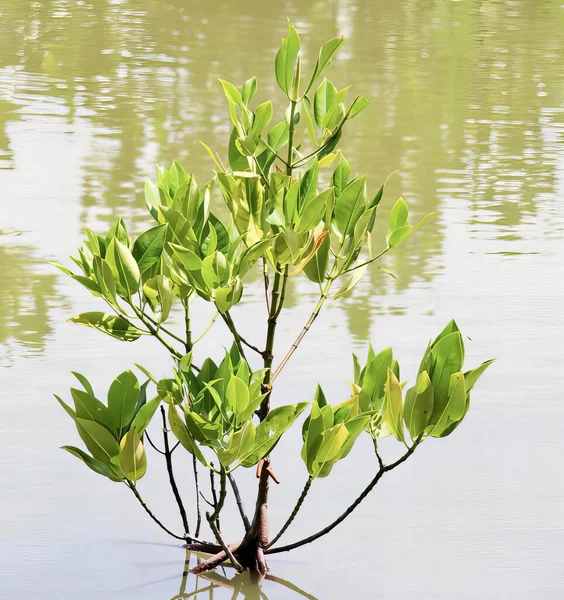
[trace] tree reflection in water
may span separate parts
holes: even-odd
[[[269,600],[268,594],[263,590],[263,586],[274,589],[281,588],[288,590],[288,595],[283,597],[297,598],[305,598],[309,600],[319,600],[314,596],[308,593],[289,581],[270,574],[266,575],[264,582],[258,581],[254,575],[247,572],[230,577],[227,571],[232,569],[227,566],[220,572],[209,572],[199,575],[190,575],[189,570],[200,558],[194,553],[187,550],[179,593],[171,598],[171,600],[186,600],[192,598],[212,600],[230,596],[221,593],[230,591],[232,600],[239,598],[250,600]]]

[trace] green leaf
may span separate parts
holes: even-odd
[[[144,273],[159,261],[163,252],[166,237],[166,233],[168,225],[166,223],[150,229],[142,233],[136,240],[133,247],[133,255],[138,265],[140,272]]]
[[[339,196],[346,187],[351,173],[351,169],[350,165],[341,153],[339,163],[334,172],[332,178],[332,182],[335,189],[335,195]]]
[[[157,396],[142,406],[133,419],[133,421],[130,426],[136,428],[139,435],[143,435],[155,413],[161,402],[161,398]]]
[[[169,278],[163,275],[159,275],[148,280],[143,287],[143,291],[145,296],[151,305],[153,311],[157,312],[158,308],[159,317],[158,322],[161,323],[165,322],[169,316],[173,301],[173,283]]]
[[[131,421],[133,419],[140,391],[140,386],[137,378],[130,370],[126,370],[117,377],[112,383],[108,392],[108,408],[114,424],[118,439],[121,437],[121,433]]]
[[[315,82],[315,81],[329,65],[332,59],[344,43],[344,37],[332,39],[323,44],[320,50],[318,59],[313,72],[311,80],[305,93],[307,94]]]
[[[108,429],[93,421],[76,417],[76,425],[80,435],[93,457],[107,464],[109,464],[112,457],[119,455],[119,445],[116,439]]]
[[[308,261],[303,270],[307,277],[312,281],[318,283],[322,283],[325,279],[329,262],[330,240],[330,236],[326,235],[314,256]]]
[[[243,86],[242,91],[242,101],[245,106],[247,106],[254,96],[257,90],[257,81],[256,77],[252,77],[252,78],[246,81]]]
[[[71,388],[71,394],[75,407],[76,417],[94,421],[105,427],[110,431],[115,432],[115,422],[111,413],[105,405],[88,392]]]
[[[295,65],[300,49],[300,42],[299,37],[293,25],[289,24],[288,33],[287,38],[282,40],[281,47],[276,55],[275,64],[275,72],[277,83],[283,91],[289,94],[292,83]]]
[[[387,242],[390,247],[396,247],[409,237],[412,232],[412,227],[408,225],[407,226],[401,227],[389,233],[387,237]]]
[[[146,334],[137,328],[127,320],[118,316],[105,314],[101,312],[90,312],[88,313],[83,313],[70,319],[71,322],[89,326],[122,341],[135,341],[142,335]]]
[[[354,288],[358,283],[366,272],[368,265],[364,265],[357,267],[347,279],[340,289],[335,293],[334,298],[335,299],[348,295]]]
[[[77,372],[71,372],[81,384],[84,388],[86,392],[90,394],[91,396],[95,397],[95,395],[92,387],[90,383],[87,378],[83,375]]]
[[[410,389],[406,394],[404,419],[413,441],[424,431],[428,424],[433,410],[433,396],[434,392],[432,384],[427,372],[423,371],[418,377],[415,387]]]
[[[288,142],[289,136],[289,129],[288,125],[286,121],[282,121],[272,127],[269,132],[267,138],[269,147],[276,151],[276,152]]]
[[[340,423],[321,433],[321,442],[318,449],[310,471],[310,476],[313,478],[329,475],[330,471],[328,467],[338,460],[339,454],[349,435],[347,428],[344,423]]]
[[[181,419],[176,411],[174,403],[169,403],[168,417],[170,426],[173,433],[184,448],[198,459],[204,466],[208,466],[207,462],[196,442],[192,437],[183,421]]]
[[[328,110],[330,107],[337,91],[334,85],[326,79],[324,79],[318,88],[314,96],[313,109],[315,122],[319,127],[323,127],[323,122]]]
[[[444,432],[455,423],[461,420],[464,416],[466,412],[467,395],[464,375],[460,372],[452,374],[450,378],[448,393],[448,401],[444,407],[436,423],[429,426],[427,429],[428,434],[433,437],[443,437]]]
[[[106,259],[111,268],[116,279],[125,293],[126,297],[129,298],[138,292],[140,281],[140,273],[139,268],[131,252],[127,246],[123,244],[115,236],[111,241],[108,247],[106,255]]]
[[[366,207],[365,188],[366,176],[363,176],[350,182],[343,191],[337,198],[335,202],[334,215],[335,223],[338,229],[343,236],[352,234],[357,221],[364,212]]]
[[[454,331],[440,338],[432,347],[431,352],[434,364],[430,377],[434,388],[434,406],[432,415],[430,421],[431,424],[435,424],[443,413],[448,402],[451,376],[461,370],[464,360],[464,348],[462,336],[459,331]]]
[[[241,413],[248,406],[250,399],[248,388],[244,381],[234,375],[230,379],[226,391],[226,399],[228,404],[229,410],[233,411],[236,415]]]
[[[95,276],[102,294],[111,304],[117,308],[120,308],[116,298],[116,284],[112,270],[109,264],[103,259],[95,255],[93,264],[93,268]]]
[[[298,234],[313,230],[317,226],[324,216],[327,204],[333,202],[333,188],[329,188],[313,198],[305,205],[298,220],[297,231]]]
[[[273,111],[272,103],[268,101],[257,106],[254,112],[254,117],[250,131],[250,135],[255,138],[260,137],[260,136],[266,128],[272,119]]]
[[[385,390],[386,396],[386,406],[384,414],[384,420],[398,441],[404,442],[403,417],[403,412],[402,391],[401,386],[396,376],[390,368],[387,371],[387,378]]]
[[[362,111],[371,103],[364,97],[360,96],[355,99],[348,112],[348,118],[351,119],[358,115]]]
[[[119,461],[120,467],[126,478],[134,482],[134,483],[145,475],[147,468],[147,458],[139,433],[133,425],[122,440],[120,446]]]
[[[144,192],[145,200],[147,208],[149,212],[155,220],[158,220],[158,213],[157,208],[160,203],[160,196],[158,186],[147,178],[145,182]]]
[[[118,477],[107,464],[90,456],[82,450],[73,446],[64,446],[61,448],[78,458],[92,470],[97,473],[106,477],[115,482],[119,482],[123,481],[123,478]]]
[[[484,362],[476,368],[468,371],[464,373],[465,382],[466,386],[466,391],[469,392],[471,391],[478,380],[485,371],[496,359],[492,359]]]
[[[247,421],[242,428],[232,433],[229,438],[226,449],[218,449],[217,454],[222,466],[228,467],[236,460],[250,451],[254,443],[256,435],[256,430],[252,421]]]
[[[404,199],[400,197],[393,206],[389,216],[389,231],[392,232],[396,230],[406,226],[408,222],[408,208],[407,204]]]
[[[288,405],[272,409],[264,420],[257,426],[254,444],[251,450],[241,457],[240,464],[245,467],[251,467],[271,452],[278,442],[285,431],[289,428],[308,405],[308,403],[299,403],[294,405]]]
[[[225,95],[228,100],[229,101],[238,106],[242,106],[243,102],[242,96],[238,89],[231,83],[225,80],[219,79],[219,81],[221,84]]]

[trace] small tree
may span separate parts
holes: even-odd
[[[354,370],[351,396],[339,405],[330,405],[319,385],[303,426],[302,459],[308,472],[305,487],[282,529],[269,540],[267,505],[270,478],[275,480],[271,456],[279,440],[308,407],[308,402],[271,407],[274,383],[310,329],[326,301],[350,294],[370,264],[404,241],[418,226],[409,225],[407,203],[400,197],[389,213],[388,231],[382,251],[373,251],[372,233],[385,186],[367,197],[365,176],[356,176],[337,146],[348,121],[358,115],[369,103],[362,95],[347,106],[348,87],[338,90],[327,78],[319,81],[344,39],[333,39],[322,45],[312,76],[302,79],[299,36],[291,24],[275,60],[276,80],[290,101],[283,120],[271,126],[274,110],[270,100],[251,108],[257,88],[256,78],[248,79],[241,88],[221,79],[232,126],[225,163],[205,145],[217,169],[212,180],[202,186],[175,161],[168,169],[159,167],[157,181],[145,183],[146,208],[157,224],[133,239],[120,218],[103,237],[86,228],[87,239],[73,259],[82,273],[76,274],[57,264],[62,271],[106,302],[112,311],[83,313],[71,319],[127,343],[150,335],[169,351],[173,364],[171,377],[157,380],[146,368],[138,367],[147,379],[143,384],[129,369],[117,377],[109,388],[106,405],[99,401],[86,377],[75,373],[83,389],[71,389],[74,408],[56,397],[73,420],[89,453],[71,446],[64,447],[94,471],[129,488],[153,520],[174,537],[186,541],[190,549],[213,554],[193,570],[200,573],[228,560],[239,570],[267,571],[265,555],[292,550],[322,537],[344,520],[362,501],[386,473],[406,461],[427,437],[442,438],[453,432],[468,411],[471,389],[491,361],[463,373],[464,339],[453,320],[426,348],[414,386],[403,393],[399,364],[389,347],[376,354],[370,346],[364,362],[353,356]],[[314,480],[329,476],[334,465],[348,455],[358,437],[365,433],[372,438],[375,454],[375,475],[361,495],[338,518],[316,534],[287,545],[276,545],[299,511]],[[165,464],[184,527],[183,535],[173,533],[152,513],[138,492],[138,482],[148,469],[144,443],[154,445],[146,429],[159,407],[161,415]],[[286,354],[274,365],[274,342],[290,276],[304,276],[319,285],[320,294],[311,316]],[[231,310],[242,298],[246,274],[260,268],[264,279],[267,331],[264,346],[245,340],[235,325]],[[172,455],[178,445],[193,455],[196,525],[192,530],[174,475]],[[219,316],[233,336],[234,344],[219,360],[197,357],[196,346]],[[244,531],[238,543],[229,544],[222,538],[219,520],[228,492],[228,481],[241,515]],[[257,467],[258,487],[253,514],[247,517],[235,479],[237,469]],[[211,475],[211,508],[205,515],[216,542],[200,541],[201,516],[198,472],[203,466]],[[192,299],[197,296],[217,307],[216,316],[197,338],[192,336]],[[407,449],[400,458],[387,465],[379,454],[379,439],[393,435]],[[210,210],[211,196],[218,188],[230,215],[225,223]],[[185,315],[183,333],[173,331],[168,323],[172,308],[178,304]],[[297,124],[305,129],[308,140],[296,142]],[[257,370],[251,366],[251,352],[262,362]],[[156,387],[156,397],[147,401],[150,386]],[[169,430],[179,442],[171,448]]]

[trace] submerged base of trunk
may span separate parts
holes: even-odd
[[[263,549],[257,540],[246,538],[239,543],[235,544],[230,544],[228,548],[244,570],[248,570],[257,573],[257,575],[264,577],[268,571],[268,567],[265,560]],[[199,574],[216,568],[228,559],[227,553],[219,545],[211,544],[198,544],[187,544],[187,548],[196,552],[200,552],[213,555],[203,561],[189,571],[194,574]]]

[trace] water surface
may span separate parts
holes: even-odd
[[[146,222],[142,198],[143,179],[175,157],[203,181],[213,168],[198,139],[220,150],[229,132],[218,76],[240,83],[255,73],[259,79],[259,100],[273,96],[284,106],[273,76],[273,58],[289,17],[297,24],[310,64],[318,45],[341,32],[348,40],[329,77],[371,98],[371,107],[347,129],[345,152],[358,172],[369,172],[373,190],[393,171],[382,214],[401,193],[408,201],[415,218],[435,212],[427,226],[381,265],[397,274],[395,281],[375,268],[364,277],[354,298],[327,307],[280,382],[276,402],[309,400],[318,380],[336,404],[347,393],[352,351],[364,353],[369,340],[379,349],[392,343],[406,375],[412,376],[428,339],[453,315],[467,336],[468,362],[497,356],[498,362],[475,392],[472,410],[454,437],[428,441],[407,464],[390,475],[354,515],[323,542],[271,560],[271,574],[289,580],[314,598],[493,599],[561,598],[564,592],[564,495],[562,423],[564,304],[564,4],[550,0],[402,0],[395,2],[360,0],[265,2],[251,0],[208,2],[137,0],[49,1],[5,0],[0,4],[0,395],[1,399],[0,590],[6,598],[168,599],[193,589],[194,581],[182,582],[185,552],[155,530],[125,489],[97,478],[57,447],[77,440],[70,424],[51,397],[71,386],[70,369],[86,373],[100,390],[135,360],[166,373],[167,357],[148,342],[125,346],[66,322],[71,315],[101,306],[41,261],[64,260],[80,242],[82,224],[103,230],[119,215],[136,229]],[[343,510],[370,478],[374,468],[366,439],[329,479],[316,484],[287,541],[312,533]],[[282,482],[271,495],[273,530],[286,517],[285,503],[295,500],[307,475],[294,448],[298,433],[281,443],[275,457]],[[293,281],[278,340],[278,353],[288,347],[315,303],[315,287]],[[144,492],[168,523],[179,526],[158,457],[153,453]],[[249,338],[263,330],[257,321],[258,285],[249,285],[249,297],[233,314]],[[268,598],[300,598],[289,588],[266,582]],[[232,589],[216,589],[214,598],[232,597]],[[206,307],[200,307],[199,325],[206,323]],[[208,340],[201,351],[219,352]],[[219,326],[221,345],[229,340]]]

